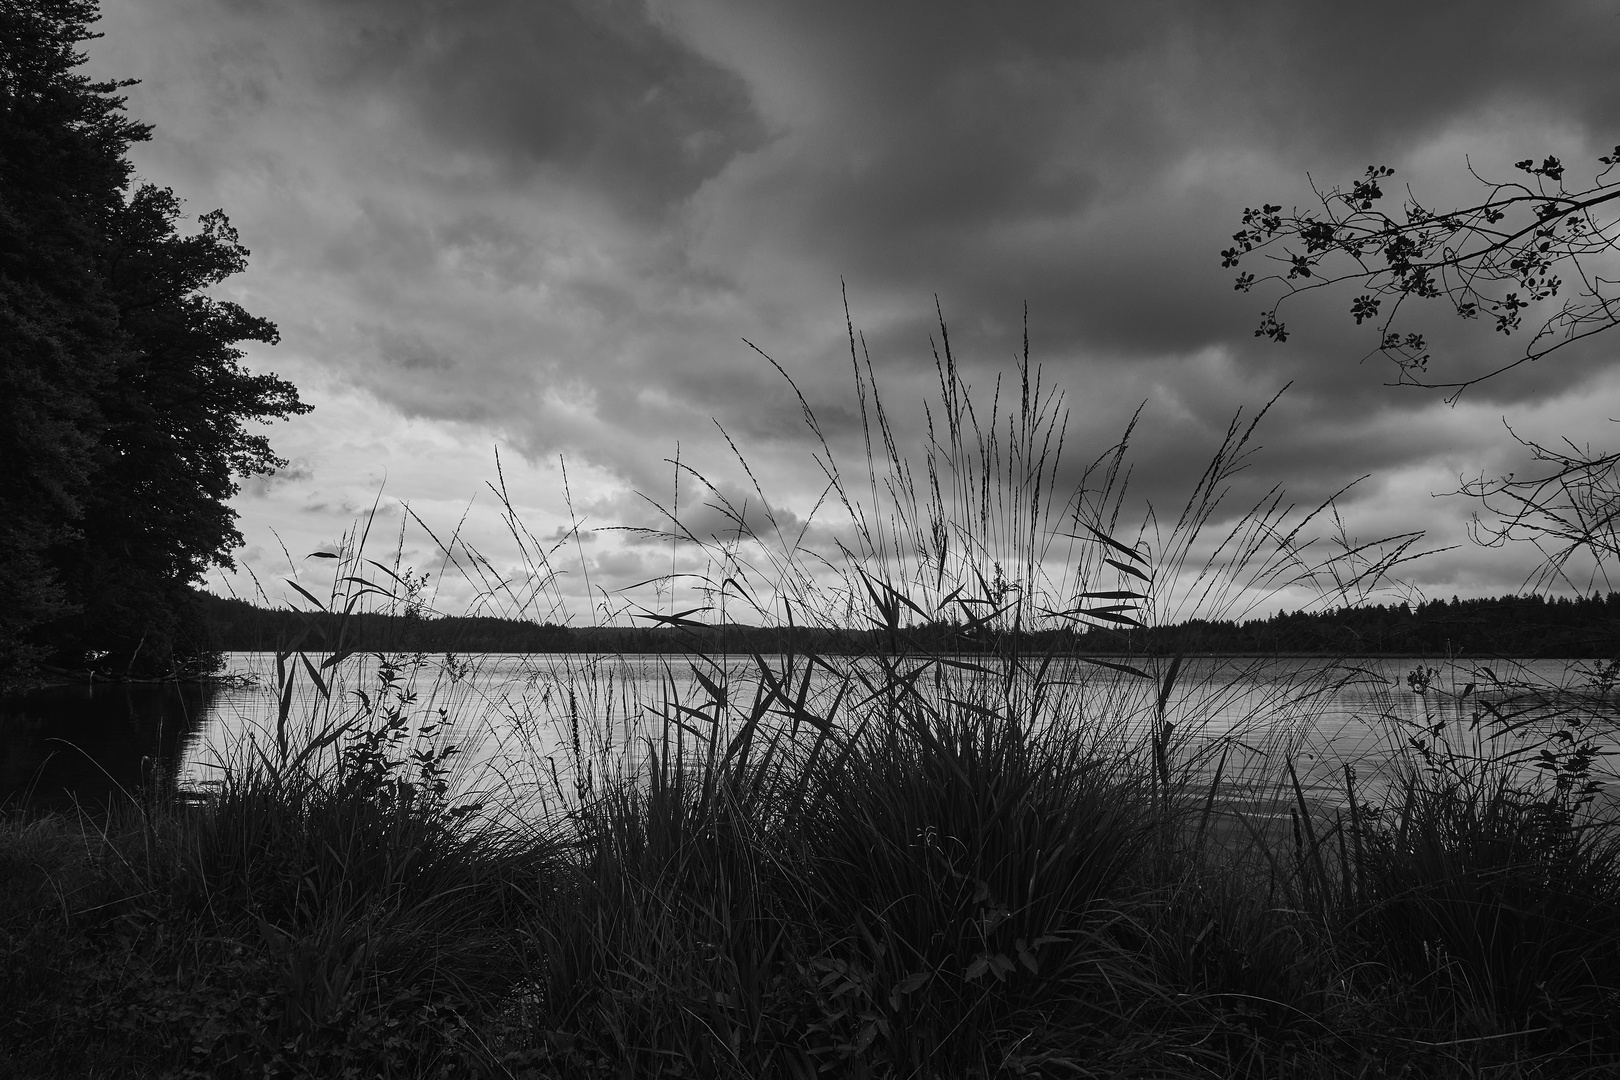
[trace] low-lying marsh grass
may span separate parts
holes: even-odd
[[[1555,1044],[1569,1039],[1614,1054],[1620,974],[1620,838],[1606,823],[1576,823],[1498,775],[1485,774],[1443,784],[1413,780],[1406,803],[1358,836],[1357,879],[1345,900],[1345,932],[1397,978],[1409,981],[1435,1024],[1474,1036],[1518,1032]]]
[[[1257,664],[1242,685],[1268,687],[1233,725],[1234,690],[1180,655],[1075,656],[1066,629],[1234,614],[1271,589],[1316,587],[1326,604],[1363,596],[1411,554],[1412,537],[1314,552],[1308,536],[1328,508],[1296,515],[1276,491],[1235,510],[1226,504],[1256,429],[1234,422],[1174,526],[1125,531],[1126,440],[1070,475],[1060,400],[1025,361],[1012,394],[974,399],[941,327],[938,400],[920,462],[908,461],[855,333],[850,340],[868,449],[854,482],[822,439],[832,548],[751,517],[688,464],[680,469],[736,527],[724,543],[692,536],[672,508],[657,537],[711,557],[704,605],[784,628],[780,652],[672,659],[660,692],[639,697],[589,657],[547,674],[545,694],[507,707],[493,765],[456,753],[467,727],[432,693],[419,699],[409,657],[380,657],[365,679],[339,633],[326,652],[281,651],[275,728],[240,747],[200,798],[135,805],[95,829],[58,818],[0,829],[9,1020],[5,1050],[32,1075],[727,1077],[1604,1075],[1619,1063],[1620,923],[1615,827],[1590,788],[1599,724],[1545,742],[1552,766],[1526,774],[1431,724],[1396,743],[1395,780],[1377,788],[1344,771],[1345,796],[1330,805],[1295,772],[1299,720],[1324,685]],[[556,610],[552,557],[503,503],[534,576],[519,588],[459,541],[444,556],[518,613]],[[316,606],[343,615],[372,600],[396,605],[410,575],[362,559],[364,532],[340,556],[337,592]],[[806,651],[787,628],[860,629],[857,649]],[[640,612],[674,635],[701,611]]]
[[[378,685],[321,755],[242,755],[200,798],[132,800],[106,817],[9,822],[0,837],[0,859],[15,886],[7,895],[6,1048],[16,1075],[207,1076],[456,1075],[494,1060],[475,1021],[498,1013],[527,975],[522,943],[535,896],[561,862],[560,845],[537,829],[520,838],[477,823],[469,808],[450,802],[444,744],[402,738],[411,719],[392,694],[397,672],[385,665]]]

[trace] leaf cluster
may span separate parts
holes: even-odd
[[[1603,275],[1620,239],[1620,218],[1613,209],[1620,197],[1620,181],[1609,178],[1620,156],[1620,147],[1598,159],[1601,168],[1588,184],[1568,184],[1565,165],[1556,157],[1516,162],[1523,179],[1493,182],[1469,170],[1486,189],[1483,199],[1470,206],[1440,211],[1425,206],[1408,190],[1395,206],[1385,186],[1396,175],[1389,166],[1373,165],[1347,186],[1315,187],[1318,207],[1285,211],[1279,203],[1245,209],[1232,246],[1221,251],[1222,266],[1231,270],[1253,255],[1270,263],[1270,272],[1240,271],[1233,284],[1237,291],[1274,288],[1278,298],[1263,311],[1254,335],[1281,343],[1291,333],[1279,312],[1298,295],[1351,282],[1359,288],[1348,310],[1356,325],[1370,324],[1379,334],[1374,350],[1396,363],[1399,382],[1460,391],[1485,379],[1608,329],[1620,316],[1620,281]],[[1482,374],[1437,379],[1428,372],[1433,351],[1424,333],[1408,329],[1403,318],[1410,301],[1442,301],[1462,320],[1489,319],[1501,335],[1530,334],[1519,356]]]

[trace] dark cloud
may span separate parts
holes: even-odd
[[[689,49],[635,2],[587,3],[503,0],[445,3],[438,0],[358,0],[305,11],[328,26],[330,48],[320,72],[331,94],[383,98],[390,108],[406,110],[438,141],[442,153],[466,152],[497,163],[510,182],[521,183],[537,171],[607,194],[624,210],[655,215],[691,193],[736,154],[758,145],[765,136],[741,79]]]
[[[866,441],[839,289],[845,283],[863,371],[869,355],[898,444],[915,459],[937,386],[938,300],[957,362],[982,403],[1021,353],[1026,305],[1032,358],[1067,396],[1075,467],[1108,444],[1144,401],[1135,489],[1161,507],[1180,499],[1237,410],[1252,410],[1291,383],[1261,430],[1265,449],[1235,482],[1234,503],[1285,482],[1303,505],[1371,473],[1344,501],[1372,528],[1410,523],[1459,536],[1465,508],[1429,498],[1462,472],[1513,467],[1500,417],[1534,414],[1544,430],[1594,431],[1594,398],[1611,392],[1614,345],[1602,339],[1474,389],[1455,410],[1431,394],[1389,389],[1392,371],[1347,316],[1348,292],[1291,303],[1286,346],[1254,338],[1262,294],[1237,295],[1219,257],[1247,204],[1308,205],[1311,179],[1328,186],[1388,162],[1428,205],[1461,204],[1480,193],[1465,164],[1494,177],[1518,158],[1553,153],[1586,164],[1620,140],[1620,13],[1603,3],[1434,5],[1166,2],[1018,5],[829,2],[813,4],[352,0],[271,4],[129,0],[109,9],[98,74],[141,77],[131,108],[159,126],[139,165],[204,208],[225,204],[256,256],[235,297],[281,323],[284,354],[336,384],[362,387],[378,403],[366,448],[389,446],[395,414],[459,426],[546,463],[563,453],[591,471],[592,526],[642,522],[647,509],[624,493],[668,490],[675,448],[740,506],[762,509],[739,453],[781,516],[805,517],[826,483],[795,389],[740,339],[765,348],[794,379],[840,469],[862,473]],[[1436,344],[1434,370],[1466,376],[1495,366],[1516,344],[1438,312],[1418,323]],[[617,562],[606,533],[594,555],[602,574],[635,574],[633,552]],[[1449,555],[1436,580],[1503,580]],[[333,492],[304,500],[316,515],[357,500]],[[726,521],[693,502],[692,521],[718,536]]]
[[[1620,117],[1620,95],[1608,73],[1620,22],[1569,6],[1552,13],[1506,5],[1474,7],[1465,19],[1445,8],[1369,5],[1347,26],[1341,12],[1306,5],[1085,5],[1034,25],[931,6],[931,17],[868,14],[831,4],[808,9],[821,32],[794,38],[842,82],[809,162],[793,159],[758,192],[777,214],[785,204],[802,245],[872,288],[912,288],[921,283],[985,309],[1026,299],[1070,324],[1077,342],[1140,353],[1180,347],[1234,330],[1235,313],[1258,306],[1214,303],[1229,286],[1209,261],[1234,227],[1240,207],[1267,197],[1309,196],[1304,171],[1332,178],[1353,175],[1367,159],[1396,160],[1416,143],[1488,110],[1514,108],[1606,134]],[[1175,170],[1199,158],[1264,155],[1284,177],[1233,174],[1178,182]]]
[[[1198,51],[1244,98],[1252,111],[1279,134],[1302,139],[1314,156],[1340,159],[1387,155],[1477,109],[1506,107],[1548,112],[1572,123],[1602,131],[1615,129],[1620,118],[1620,88],[1610,76],[1614,46],[1620,41],[1620,16],[1606,3],[1582,2],[1533,7],[1503,2],[1474,4],[1462,9],[1439,5],[1411,5],[1392,0],[1357,5],[1353,10],[1276,1],[1271,3],[1188,4],[1185,9],[1201,35]]]

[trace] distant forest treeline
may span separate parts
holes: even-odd
[[[1023,649],[1105,655],[1152,653],[1514,656],[1533,658],[1620,658],[1620,593],[1603,597],[1575,599],[1534,596],[1367,606],[1316,613],[1295,612],[1242,622],[1196,620],[1166,627],[1051,631],[1024,634],[1014,643],[1007,634],[964,635],[960,627],[939,623],[903,629],[894,640],[880,630],[795,628],[791,630],[735,625],[694,627],[569,627],[490,617],[428,617],[376,614],[352,615],[343,631],[345,647],[364,652],[673,652],[697,649],[714,652],[776,652],[788,647],[832,653],[927,650],[973,653],[1002,651],[1016,644]],[[337,646],[336,616],[260,608],[243,601],[198,594],[216,647],[226,651],[268,651],[302,638],[302,648],[319,649]]]

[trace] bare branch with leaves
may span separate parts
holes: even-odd
[[[1472,539],[1485,546],[1499,546],[1511,540],[1532,542],[1542,553],[1542,563],[1531,585],[1539,590],[1564,586],[1582,595],[1611,591],[1615,585],[1608,570],[1620,557],[1620,453],[1598,453],[1567,441],[1563,447],[1543,445],[1513,433],[1509,430],[1535,461],[1550,466],[1539,475],[1525,480],[1512,474],[1491,479],[1481,477],[1463,482],[1460,493],[1474,499],[1488,518],[1476,512],[1469,527]]]
[[[1271,274],[1240,270],[1234,285],[1239,292],[1274,286],[1281,294],[1262,314],[1254,335],[1283,343],[1290,335],[1281,310],[1300,295],[1352,283],[1360,286],[1348,310],[1357,325],[1370,324],[1379,334],[1374,349],[1397,364],[1397,383],[1452,390],[1452,400],[1467,387],[1603,331],[1620,322],[1620,278],[1606,276],[1620,252],[1620,178],[1610,178],[1620,160],[1618,145],[1589,184],[1570,189],[1564,165],[1555,157],[1516,163],[1525,178],[1495,183],[1468,169],[1488,189],[1485,198],[1474,206],[1437,213],[1420,204],[1408,189],[1398,209],[1388,204],[1385,189],[1395,172],[1387,166],[1372,166],[1348,188],[1314,189],[1321,208],[1285,213],[1278,203],[1245,209],[1233,246],[1221,251],[1224,268],[1236,268],[1249,255],[1265,259],[1277,268]],[[1443,301],[1463,320],[1492,319],[1502,335],[1530,334],[1522,351],[1486,372],[1447,379],[1429,375],[1430,345],[1423,334],[1409,328],[1410,301]]]

